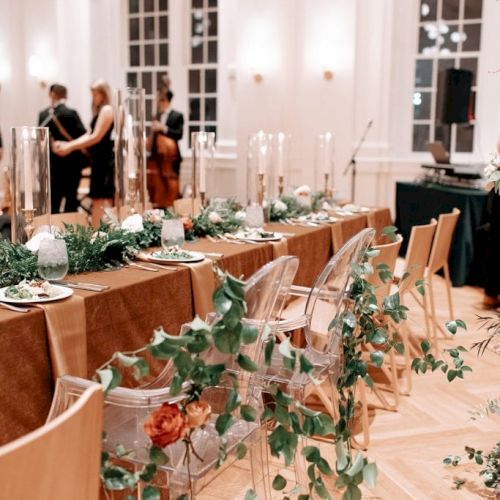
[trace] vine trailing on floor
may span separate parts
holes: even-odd
[[[488,453],[469,446],[465,446],[466,459],[474,462],[482,467],[479,471],[479,475],[482,479],[485,486],[495,491],[498,498],[500,494],[500,442],[497,442]],[[496,313],[495,316],[478,316],[478,319],[481,323],[480,328],[485,329],[488,334],[486,338],[472,344],[472,349],[476,349],[478,356],[482,356],[490,345],[494,340],[500,338],[500,314]],[[488,399],[485,404],[478,409],[471,411],[471,420],[476,420],[494,415],[495,414],[500,414],[500,397]],[[462,462],[462,456],[458,455],[448,455],[443,461],[444,465],[456,467]],[[457,490],[467,481],[463,479],[456,479],[455,483]]]

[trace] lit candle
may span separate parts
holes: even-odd
[[[323,165],[325,174],[330,174],[331,157],[332,147],[332,134],[329,132],[327,132],[324,137],[324,160]]]
[[[277,160],[278,166],[278,176],[282,177],[284,174],[284,153],[283,149],[285,136],[281,131],[278,135],[278,156]]]
[[[258,173],[261,174],[265,174],[266,170],[266,162],[267,146],[263,145],[259,147],[258,166]]]
[[[135,155],[134,146],[133,121],[132,115],[127,115],[127,145],[128,149],[127,153],[128,171],[128,177],[131,179],[135,179],[137,176],[137,160]]]
[[[204,140],[200,136],[199,145],[199,170],[200,168],[199,177],[199,189],[200,193],[206,193],[206,161],[204,144]]]
[[[31,170],[31,166],[29,134],[26,128],[23,131],[23,141],[24,181],[24,190],[25,194],[24,207],[27,210],[33,210],[33,192]]]

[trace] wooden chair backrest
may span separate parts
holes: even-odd
[[[87,214],[80,212],[71,212],[69,213],[63,213],[51,214],[50,217],[51,226],[54,226],[61,230],[65,229],[64,228],[64,224],[79,225],[86,227],[89,227],[89,223]],[[48,215],[43,215],[34,217],[34,222],[36,226],[44,225],[48,225]]]
[[[332,236],[334,254],[348,241],[362,230],[368,227],[367,224],[367,219],[366,215],[357,215],[355,216],[346,218],[336,223],[332,227]]]
[[[441,214],[439,217],[431,251],[428,264],[429,271],[431,274],[441,269],[447,263],[454,231],[461,211],[455,207],[451,213]]]
[[[377,268],[378,265],[383,264],[387,264],[389,272],[393,273],[395,268],[397,259],[403,238],[399,234],[396,241],[387,244],[374,246],[371,248],[378,250],[379,254],[371,259],[371,263],[375,272],[367,277],[367,281],[376,287],[375,293],[379,304],[382,303],[384,297],[388,296],[390,293],[391,283],[390,279],[386,284],[381,280]]]
[[[103,399],[102,388],[94,383],[73,406],[50,422],[38,429],[12,442],[0,447],[0,470],[1,498],[30,500],[98,500],[100,486],[99,473],[100,469]]]
[[[389,208],[383,208],[379,209],[375,209],[367,213],[367,218],[368,226],[376,230],[375,237],[375,241],[378,243],[383,234],[382,232],[385,227],[393,225],[391,214]]]
[[[175,214],[181,216],[191,216],[200,214],[201,210],[201,201],[199,198],[195,198],[193,202],[191,198],[181,198],[174,201],[173,205],[173,209]]]
[[[424,279],[425,271],[428,262],[437,225],[436,219],[432,219],[429,224],[423,225],[413,226],[411,232],[405,259],[404,274],[408,273],[408,276],[400,282],[399,291],[401,295],[412,289],[417,281]]]

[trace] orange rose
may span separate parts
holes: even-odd
[[[198,427],[204,425],[209,418],[211,414],[211,408],[209,404],[205,401],[193,401],[187,405],[185,409],[187,416],[187,425],[191,428]]]
[[[181,439],[185,435],[188,428],[186,422],[185,418],[180,411],[179,407],[175,404],[163,403],[162,406],[153,412],[151,414],[144,424],[144,430],[154,444],[162,448]]]
[[[190,217],[186,216],[184,216],[180,218],[183,224],[184,228],[184,229],[186,232],[193,228],[193,223]]]

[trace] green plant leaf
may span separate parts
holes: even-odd
[[[237,362],[240,367],[244,370],[250,372],[255,372],[259,369],[257,364],[248,356],[240,353],[237,358]]]
[[[308,374],[312,373],[314,366],[306,357],[303,353],[300,356],[300,372]]]
[[[256,421],[257,416],[257,412],[255,408],[249,405],[241,405],[240,412],[241,416],[244,420],[248,422],[252,422]]]
[[[270,338],[265,344],[265,364],[269,367],[271,363],[273,350],[274,350],[275,342],[274,338]]]
[[[241,397],[238,391],[234,389],[233,389],[229,391],[224,410],[225,413],[229,414],[239,406],[241,402]]]
[[[361,500],[362,496],[361,491],[358,487],[358,486],[351,484],[349,484],[346,490],[343,495],[343,500]]]
[[[430,351],[431,347],[431,346],[428,340],[423,340],[420,345],[421,349],[424,354],[426,354]]]
[[[307,446],[302,449],[301,453],[305,457],[307,461],[315,464],[318,463],[321,458],[321,456],[319,448],[315,446]]]
[[[162,465],[167,464],[169,460],[167,455],[165,454],[161,448],[155,445],[152,445],[149,451],[149,457],[152,463],[156,465]]]
[[[363,479],[369,488],[374,488],[376,485],[378,477],[378,469],[376,463],[367,463],[363,468]]]
[[[285,339],[285,340],[280,343],[278,348],[280,353],[283,356],[290,359],[294,359],[294,354],[292,354],[292,350],[290,342],[288,338]]]
[[[157,488],[153,486],[149,485],[144,488],[142,495],[143,500],[160,500],[160,494]]]
[[[249,491],[248,489],[245,495],[244,500],[258,500],[258,497],[256,493],[253,489],[250,489]]]
[[[153,463],[147,463],[140,472],[139,475],[140,479],[145,482],[151,482],[153,478],[156,473],[157,469],[157,466]]]
[[[258,336],[258,329],[254,326],[243,323],[242,325],[241,336],[242,342],[247,345],[253,343],[257,340]]]
[[[384,359],[384,353],[381,351],[376,350],[378,351],[370,352],[370,359],[373,364],[378,368],[382,366]]]
[[[235,419],[232,414],[225,413],[221,413],[217,418],[215,423],[215,427],[219,435],[222,436],[233,424],[235,420]]]
[[[238,460],[241,460],[242,459],[246,456],[247,452],[247,448],[245,444],[243,443],[238,443],[237,447],[236,448],[236,456]]]
[[[357,454],[352,464],[346,472],[347,476],[353,477],[363,469],[365,459],[361,453],[357,453]]]
[[[99,377],[101,385],[103,386],[103,391],[106,393],[120,385],[122,378],[121,374],[117,368],[113,367],[109,367],[102,370],[96,370]]]
[[[348,461],[343,441],[341,440],[337,440],[335,444],[336,453],[337,461],[336,465],[337,471],[341,472],[345,470],[348,464]]]
[[[215,345],[220,352],[224,353],[235,354],[239,351],[241,343],[241,333],[240,331],[225,327],[224,325],[216,325],[213,330],[213,336]]]
[[[330,467],[329,463],[323,458],[321,457],[317,463],[317,466],[321,473],[329,476],[333,475],[333,471]]]
[[[415,283],[416,288],[418,293],[423,296],[425,296],[425,281],[423,280],[417,280]]]
[[[454,335],[457,331],[457,325],[456,321],[446,321],[445,324],[446,327],[449,332]]]
[[[393,242],[397,241],[397,237],[396,234],[398,230],[399,229],[395,226],[391,225],[383,228],[382,233],[382,234],[386,236]]]
[[[287,481],[282,475],[278,474],[274,477],[272,484],[273,489],[278,491],[282,490],[286,487]]]

